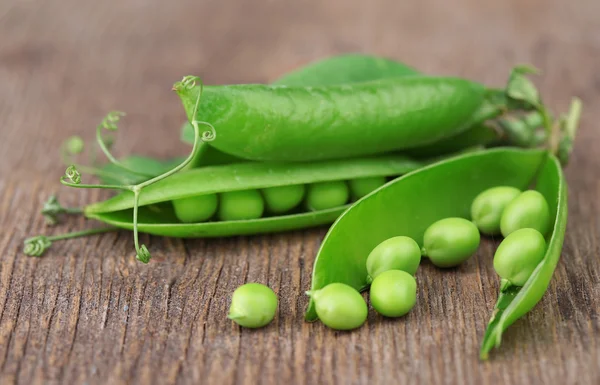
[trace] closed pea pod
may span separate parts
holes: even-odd
[[[488,189],[482,192],[476,197],[471,206],[471,218],[481,232],[487,234],[491,235],[500,233],[500,221],[505,208],[508,204],[521,194],[521,190],[508,186],[500,186]]]
[[[419,265],[421,258],[421,250],[418,244],[411,238],[404,236],[396,236],[388,239],[382,242],[373,249],[369,254],[367,258],[366,265],[368,275],[367,278],[367,283],[369,283],[380,274],[388,270],[401,270],[413,275],[415,274]]]
[[[423,236],[423,254],[427,256],[434,265],[444,268],[456,266],[465,261],[472,256],[479,246],[480,238],[479,232],[476,226],[471,222],[463,218],[445,218],[434,223],[428,227]]]
[[[258,283],[248,283],[237,288],[233,293],[228,317],[241,326],[249,328],[255,328],[264,327],[272,321],[275,315],[278,303],[277,297],[271,288]]]
[[[547,233],[550,227],[550,213],[548,204],[544,196],[537,191],[533,190],[529,190],[522,193],[508,204],[503,212],[500,225],[502,234],[505,238],[513,232],[519,229],[526,228],[532,228],[537,230],[544,235]]]
[[[513,232],[502,241],[495,253],[493,263],[495,270],[502,279],[502,287],[505,288],[509,285],[522,286],[526,283],[534,270],[544,257],[546,249],[546,243],[544,237],[539,231],[529,228],[523,228]]]
[[[366,321],[368,310],[366,302],[358,291],[350,286],[340,283],[332,283],[321,289],[307,292],[316,305],[316,310],[321,321],[327,326],[333,329],[340,330],[349,330],[358,328]]]
[[[412,275],[404,271],[398,270],[388,270],[377,276],[373,281],[370,288],[370,298],[373,308],[379,313],[387,317],[399,317],[408,313],[414,306],[416,302],[416,295],[417,287],[415,279]]]
[[[192,115],[200,88],[190,89],[181,87],[177,90],[190,120],[197,120],[210,123],[215,128],[216,136],[211,145],[224,152],[246,159],[257,160],[302,161],[358,156],[382,153],[431,143],[464,130],[464,123],[478,108],[484,100],[484,87],[480,84],[457,78],[439,78],[415,76],[407,76],[347,85],[300,87],[253,85],[209,86],[204,87],[201,104],[197,110],[197,115]],[[365,126],[369,126],[369,135],[364,135]]]
[[[385,58],[370,55],[358,54],[343,54],[312,62],[299,69],[289,72],[272,83],[277,85],[298,86],[318,86],[344,84],[368,81],[380,79],[419,75],[417,70],[405,64]]]

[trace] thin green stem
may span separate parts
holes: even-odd
[[[59,180],[62,184],[69,187],[82,188],[90,188],[111,189],[124,190],[129,191],[133,191],[135,186],[123,185],[118,185],[96,184],[87,184],[75,183],[67,181],[64,176]]]
[[[69,239],[86,236],[114,231],[119,229],[115,227],[108,227],[104,228],[101,228],[85,230],[52,236],[38,236],[29,238],[24,241],[24,252],[26,255],[38,257],[42,255],[48,248],[50,248],[53,242],[59,240]]]
[[[153,176],[130,168],[115,158],[110,151],[102,135],[102,130],[104,129],[112,131],[117,131],[117,124],[121,117],[125,115],[124,113],[116,111],[112,111],[103,119],[102,123],[97,126],[96,133],[96,141],[98,145],[104,154],[110,162],[114,164],[118,167],[134,174],[146,177],[151,177]]]
[[[75,238],[92,235],[110,232],[116,231],[119,229],[116,227],[108,227],[102,228],[91,229],[79,231],[63,234],[51,236],[47,236],[46,238],[51,241],[55,241]]]

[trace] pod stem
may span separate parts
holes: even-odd
[[[101,228],[85,230],[52,236],[44,236],[42,235],[29,238],[24,241],[24,247],[23,252],[27,255],[37,257],[41,256],[51,246],[54,241],[68,239],[115,231],[119,229],[115,227],[107,227],[105,228]]]
[[[510,287],[514,285],[508,280],[503,278],[500,282],[500,291],[503,292],[510,288]]]

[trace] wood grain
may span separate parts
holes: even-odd
[[[560,1],[522,0],[487,2],[473,0],[445,1],[247,1],[185,0],[174,2],[125,0],[104,2],[9,0],[0,4],[0,303],[0,384],[199,384],[326,384],[428,383],[437,384],[600,384],[600,265],[600,170],[598,121],[600,117],[600,2],[593,0]],[[37,233],[52,234],[95,225],[75,217],[54,228],[47,228],[38,212],[47,196],[58,191],[65,204],[80,206],[106,196],[96,191],[75,191],[59,187],[58,178],[63,172],[57,148],[67,136],[77,134],[91,140],[96,123],[112,108],[127,111],[116,148],[118,154],[140,153],[161,157],[184,154],[188,148],[178,142],[178,128],[185,114],[169,87],[184,74],[200,74],[209,83],[268,81],[297,66],[327,55],[349,51],[369,52],[403,60],[429,73],[454,74],[501,86],[513,64],[529,62],[545,70],[537,82],[551,108],[565,110],[572,95],[579,95],[586,105],[575,156],[567,170],[570,198],[568,231],[562,257],[547,294],[535,310],[508,330],[502,346],[488,363],[478,361],[479,344],[496,298],[498,282],[490,263],[496,242],[485,241],[475,257],[457,270],[442,272],[425,263],[418,271],[418,306],[405,318],[391,322],[371,313],[366,327],[348,334],[303,322],[312,265],[325,228],[283,234],[210,240],[173,240],[141,235],[155,257],[147,267],[135,262],[131,234],[124,232],[59,243],[41,259],[22,256],[22,239]],[[263,330],[242,330],[225,319],[229,297],[237,286],[250,280],[269,284],[281,297],[276,321]]]

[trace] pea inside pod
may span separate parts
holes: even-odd
[[[213,216],[217,210],[218,202],[217,194],[206,194],[192,197],[177,199],[172,201],[175,213],[175,214],[180,221],[185,223],[202,222],[207,220]]]
[[[478,248],[480,241],[480,235],[476,226],[471,222],[463,218],[445,218],[434,223],[428,227],[424,234],[423,241],[424,245],[422,250],[423,254],[427,256],[433,264],[439,267],[445,268],[457,266],[472,256]]]
[[[471,218],[475,224],[482,233],[492,235],[500,233],[500,225],[502,214],[509,203],[521,194],[521,190],[510,186],[498,186],[486,190],[482,192],[476,197],[471,206]]]
[[[529,228],[523,228],[515,231],[508,235],[501,243],[495,253],[493,263],[495,270],[502,279],[502,287],[505,288],[509,285],[522,286],[526,283],[534,270],[544,257],[546,250],[546,243],[544,237],[539,231]]]
[[[533,190],[529,190],[522,193],[508,204],[502,214],[500,225],[502,234],[505,238],[516,230],[524,228],[532,228],[537,230],[541,233],[545,235],[548,231],[550,227],[550,212],[548,204],[545,198],[540,192]]]
[[[298,206],[303,201],[306,189],[304,184],[295,184],[293,185],[272,187],[261,190],[264,198],[266,207],[268,212],[276,214],[279,214],[287,212]]]
[[[381,176],[375,177],[357,178],[349,181],[349,185],[351,194],[353,200],[357,200],[368,194],[373,191],[382,186],[387,182],[385,177]]]
[[[390,270],[402,270],[414,276],[421,260],[421,250],[416,241],[409,237],[403,236],[396,236],[388,239],[382,242],[373,249],[367,258],[366,264],[368,276],[367,277],[367,283],[371,283],[375,278],[384,272]]]
[[[307,193],[306,202],[308,209],[313,211],[324,210],[344,205],[349,200],[349,192],[347,184],[343,181],[332,181],[330,182],[322,182],[309,185]]]
[[[220,203],[218,211],[218,215],[221,220],[226,221],[246,220],[259,218],[262,216],[264,209],[264,202],[262,197],[258,190],[243,190],[239,191],[234,191],[224,192],[220,194]]]

